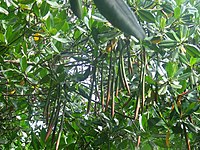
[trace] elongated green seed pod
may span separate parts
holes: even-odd
[[[75,15],[80,19],[81,19],[83,14],[82,7],[82,0],[69,0],[71,7],[72,10]]]
[[[145,34],[143,29],[142,28],[139,24],[137,19],[134,13],[126,3],[122,0],[94,0],[94,2],[96,6],[102,15],[114,26],[118,28],[122,31],[130,35],[132,35],[141,40],[145,38]]]

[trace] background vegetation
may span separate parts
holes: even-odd
[[[200,44],[200,0],[194,0],[127,0],[128,4],[135,13],[147,36],[145,40],[140,42],[133,37],[125,35],[120,31],[109,24],[96,8],[92,0],[83,0],[83,16],[80,20],[73,14],[68,1],[57,0],[0,0],[0,145],[0,149],[98,149],[135,149],[135,147],[142,149],[200,149],[200,127],[200,84]]]

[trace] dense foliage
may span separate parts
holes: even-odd
[[[132,36],[125,35],[106,21],[95,6],[92,0],[82,0],[83,16],[78,18],[72,11],[68,1],[63,0],[0,0],[0,149],[85,149],[133,149],[137,147],[141,149],[200,149],[200,127],[200,37],[200,0],[127,0],[128,4],[135,13],[147,36],[145,40],[139,41]]]

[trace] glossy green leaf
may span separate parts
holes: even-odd
[[[41,78],[45,77],[48,73],[48,70],[46,68],[42,68],[40,72],[40,76]]]
[[[173,77],[177,71],[178,67],[176,63],[172,62],[171,62],[167,63],[167,64],[165,68],[167,72],[169,78]]]
[[[36,3],[33,5],[33,11],[38,17],[39,15],[39,9]]]
[[[145,81],[151,84],[155,84],[156,83],[150,76],[146,76],[145,79]]]
[[[59,8],[63,5],[59,5],[56,1],[52,1],[48,0],[46,1],[51,7],[55,8]]]
[[[31,4],[36,0],[19,0],[19,3],[24,4]]]
[[[2,7],[0,7],[0,13],[2,13],[6,15],[10,14],[9,13],[7,10]]]
[[[122,149],[126,149],[128,145],[128,141],[126,140],[124,140],[119,144],[119,148]]]
[[[187,108],[184,113],[186,114],[184,115],[190,115],[194,112],[196,112],[200,107],[200,105],[196,102],[192,102],[194,103],[190,103],[187,107]]]
[[[185,47],[187,53],[191,56],[195,58],[199,58],[200,56],[200,49],[196,46],[191,44],[187,44],[183,47]]]
[[[191,24],[194,16],[194,14],[186,14],[182,16],[181,15],[181,20],[186,23],[189,24]]]
[[[160,23],[161,30],[162,29],[164,29],[165,28],[167,19],[164,17],[162,17]]]
[[[172,88],[177,89],[181,89],[182,87],[182,85],[178,84],[172,84],[174,83],[170,84]]]
[[[13,39],[13,33],[12,35],[13,31],[13,27],[12,26],[8,26],[6,32],[6,34],[5,34],[7,42],[10,43]]]
[[[25,71],[28,65],[27,62],[27,58],[28,57],[24,56],[20,59],[20,63],[21,71],[24,72]]]
[[[0,42],[5,42],[5,38],[3,33],[0,33]]]
[[[41,7],[40,8],[41,16],[43,16],[43,17],[49,12],[50,6],[46,1],[43,1]]]
[[[185,69],[184,67],[180,67],[179,69],[177,65],[177,70],[175,74],[174,73],[174,77],[177,77],[178,75],[182,74]]]
[[[142,126],[144,129],[145,130],[146,130],[148,126],[147,119],[145,115],[143,115],[142,118]]]
[[[138,13],[140,17],[143,21],[146,21],[150,23],[154,23],[155,21],[155,17],[154,16],[150,11],[141,9],[137,11],[139,12]]]
[[[156,126],[156,124],[162,119],[158,118],[149,118],[147,122],[148,122],[148,127],[151,128],[155,126]]]
[[[69,26],[68,22],[65,21],[61,29],[63,30],[61,31],[67,32],[69,30]]]
[[[191,73],[189,72],[187,73],[185,73],[179,76],[178,79],[179,80],[184,80],[188,79],[191,75]]]
[[[197,63],[198,59],[196,58],[191,57],[190,60],[190,65],[192,66]]]
[[[169,3],[164,3],[161,5],[163,10],[166,14],[171,14],[175,11],[174,10],[171,4]]]
[[[181,13],[181,8],[180,7],[176,7],[174,10],[174,15],[175,19],[178,19],[180,17]]]
[[[31,145],[33,146],[34,150],[39,150],[40,148],[40,142],[38,138],[35,134],[35,133],[32,132],[32,141]]]
[[[185,26],[180,26],[180,38],[183,40],[185,40],[188,36],[189,31],[188,33],[189,30],[188,27],[184,25]]]
[[[62,38],[58,36],[60,35],[56,35],[51,37],[57,41],[61,42],[62,43],[67,43],[68,42],[66,38]]]
[[[189,65],[189,61],[186,56],[180,53],[179,56],[180,61],[185,64]]]
[[[166,85],[162,85],[158,92],[159,95],[164,95],[167,91],[168,86]]]
[[[185,0],[175,0],[178,6],[179,6],[185,2]]]
[[[177,41],[173,40],[163,40],[165,41],[161,41],[159,44],[160,47],[167,48],[172,48],[177,46]]]

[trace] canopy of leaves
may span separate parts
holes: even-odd
[[[146,40],[139,41],[132,36],[128,36],[112,26],[99,12],[92,0],[82,0],[82,17],[77,17],[73,13],[69,2],[65,0],[0,0],[0,149],[80,149],[134,149],[138,147],[142,149],[162,149],[167,148],[178,149],[199,149],[200,129],[200,28],[200,0],[163,0],[127,0],[126,2],[135,13],[139,22],[146,34]]]

